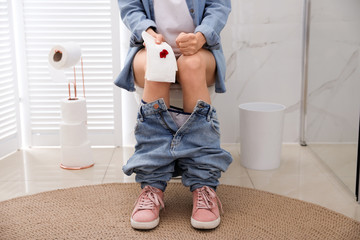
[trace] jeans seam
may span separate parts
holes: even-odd
[[[220,130],[220,124],[216,117],[212,116],[214,115],[212,114],[210,122],[211,124],[211,126],[213,129],[217,134],[219,136],[221,135]],[[217,123],[218,127],[215,127],[215,122],[213,121],[217,121]]]
[[[175,135],[176,132],[172,129],[170,127],[165,120],[164,116],[163,116],[162,112],[160,112],[158,113],[161,119],[161,121],[160,119],[161,123],[165,128],[165,129],[169,130],[172,134],[173,135]]]

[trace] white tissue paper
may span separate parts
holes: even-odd
[[[63,122],[60,126],[60,140],[61,146],[76,146],[81,145],[88,141],[87,125],[85,122],[75,123],[65,123]]]
[[[175,55],[170,45],[163,41],[161,44],[156,44],[154,39],[151,35],[144,31],[142,32],[142,36],[146,46],[147,54],[147,65],[146,69],[145,78],[150,81],[163,82],[170,82],[174,83],[176,79],[177,64],[176,60]]]
[[[66,98],[61,100],[61,113],[62,121],[68,123],[78,123],[87,121],[87,111],[86,102],[84,98],[79,98],[76,100],[70,100]]]
[[[77,43],[73,42],[66,42],[61,44],[55,45],[50,51],[48,57],[48,62],[50,74],[53,81],[60,82],[67,82],[67,79],[64,70],[68,68],[76,65],[79,61],[81,57],[81,48]]]

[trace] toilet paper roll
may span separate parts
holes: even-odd
[[[78,146],[62,146],[61,149],[61,163],[62,167],[67,168],[79,169],[90,166],[95,163],[94,162],[92,158],[92,152],[89,140],[88,142],[82,145]]]
[[[60,126],[60,140],[61,146],[75,146],[82,145],[88,142],[88,137],[87,126],[84,121],[80,123],[61,123]]]
[[[67,68],[75,66],[79,61],[81,57],[81,48],[77,43],[73,42],[67,42],[54,46],[50,51],[48,57],[48,62],[49,72],[52,80],[56,82],[66,82],[68,81],[64,71]]]
[[[86,102],[84,98],[79,98],[76,100],[62,99],[61,102],[61,113],[62,121],[65,123],[78,123],[82,122],[87,121],[87,113]]]
[[[48,57],[48,60],[51,66],[56,69],[63,69],[74,66],[79,62],[81,55],[81,49],[79,45],[77,43],[73,42],[67,42],[57,45],[55,45],[51,50]]]

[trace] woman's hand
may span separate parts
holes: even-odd
[[[157,44],[162,44],[160,43],[164,42],[164,38],[162,34],[158,34],[151,28],[149,28],[145,31],[148,33],[153,37],[154,37],[156,45]]]
[[[201,32],[193,33],[183,33],[182,31],[176,39],[176,42],[177,46],[183,55],[192,55],[198,52],[206,42],[206,40],[204,36]]]

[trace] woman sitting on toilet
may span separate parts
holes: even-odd
[[[135,136],[137,141],[134,154],[123,168],[124,173],[128,175],[136,172],[136,181],[141,183],[141,192],[131,216],[131,224],[134,229],[151,229],[157,226],[159,222],[159,211],[163,206],[164,192],[168,181],[174,176],[181,175],[184,186],[189,186],[193,194],[193,209],[191,219],[192,226],[199,229],[209,229],[216,228],[220,223],[221,204],[216,194],[216,188],[219,184],[221,172],[226,170],[232,161],[231,155],[220,147],[220,136],[219,125],[215,109],[211,104],[208,86],[215,84],[215,91],[219,93],[225,92],[225,61],[220,42],[220,32],[226,23],[231,7],[230,0],[201,0],[197,1],[183,0],[118,0],[122,20],[132,33],[129,50],[124,68],[116,80],[115,85],[131,91],[135,91],[135,85],[144,88],[142,103],[139,109],[135,131]],[[170,108],[170,100],[169,91],[171,83],[149,81],[145,79],[146,65],[146,51],[141,34],[144,30],[155,38],[156,43],[161,44],[164,40],[171,46],[177,59],[178,70],[176,80],[180,83],[183,93],[183,110]]]

